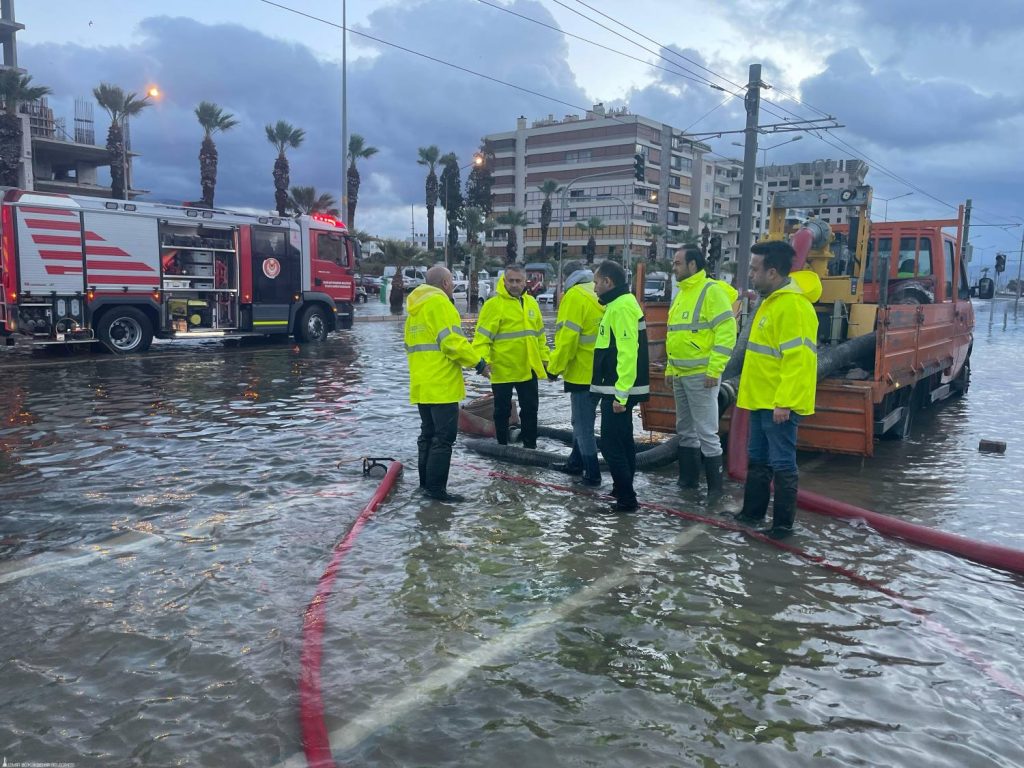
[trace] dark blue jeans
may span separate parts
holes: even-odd
[[[796,453],[796,446],[798,425],[801,417],[792,411],[787,422],[776,424],[773,420],[773,409],[750,411],[750,424],[747,450],[749,463],[767,465],[777,472],[797,472]]]

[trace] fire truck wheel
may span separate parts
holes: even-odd
[[[328,325],[326,313],[323,308],[318,305],[311,305],[302,312],[295,332],[296,340],[301,343],[319,343],[326,340],[328,333]]]
[[[139,353],[147,351],[150,347],[153,339],[153,331],[151,323],[144,313],[134,307],[113,307],[103,315],[97,327],[97,334],[100,341],[112,351],[123,354]]]

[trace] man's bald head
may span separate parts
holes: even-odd
[[[446,293],[449,297],[453,297],[453,280],[450,272],[445,266],[437,265],[427,270],[426,275],[426,283],[431,286],[439,288]]]

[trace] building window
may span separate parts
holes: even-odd
[[[573,189],[575,190],[570,190],[569,195],[570,198],[581,198],[585,196],[585,190],[579,189]]]
[[[566,152],[565,159],[565,163],[574,163],[589,162],[591,159],[591,150],[587,149],[586,150],[570,151]]]
[[[835,181],[834,180],[833,178],[825,178],[823,182],[827,184],[831,184]]]

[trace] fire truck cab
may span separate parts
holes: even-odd
[[[21,340],[37,345],[100,342],[120,354],[146,351],[154,338],[175,339],[291,334],[300,342],[320,342],[332,331],[352,325],[355,290],[353,274],[360,254],[359,243],[339,220],[323,215],[287,217],[253,215],[213,209],[46,194],[7,188],[0,204],[0,333],[9,345]]]

